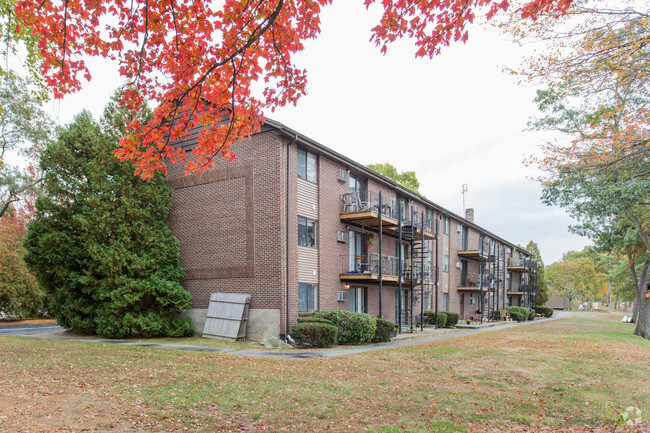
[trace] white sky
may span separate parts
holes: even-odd
[[[538,114],[533,101],[535,90],[516,85],[515,79],[502,71],[503,66],[516,66],[525,52],[493,29],[471,28],[468,44],[455,44],[433,59],[415,59],[411,41],[402,41],[390,47],[385,57],[369,41],[371,28],[376,24],[378,15],[366,11],[361,2],[340,2],[325,8],[322,15],[322,32],[317,40],[308,42],[304,51],[295,62],[309,71],[308,95],[300,100],[297,107],[286,107],[268,116],[363,164],[390,162],[401,171],[414,169],[421,185],[420,190],[426,197],[456,213],[463,215],[461,185],[467,183],[469,190],[465,197],[466,206],[475,208],[475,222],[511,242],[524,245],[531,239],[538,242],[546,265],[558,260],[565,251],[582,249],[590,241],[567,232],[567,226],[573,222],[561,209],[543,205],[539,199],[542,190],[531,178],[536,173],[522,165],[524,156],[535,152],[544,139],[543,134],[524,131],[528,120]],[[111,94],[121,83],[115,66],[106,61],[95,61],[92,69],[93,81],[80,93],[50,105],[59,123],[67,123],[84,107],[99,117]]]

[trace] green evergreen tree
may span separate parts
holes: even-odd
[[[537,262],[536,294],[536,298],[534,301],[534,305],[543,306],[548,300],[550,296],[545,277],[545,267],[539,247],[536,242],[531,240],[526,246],[525,249],[532,254],[532,258]]]
[[[102,120],[103,130],[86,111],[79,114],[72,123],[58,132],[58,138],[42,152],[40,163],[44,173],[44,195],[36,201],[37,215],[30,224],[26,244],[27,250],[26,261],[49,296],[49,309],[61,325],[82,334],[98,334],[114,338],[133,336],[185,336],[193,333],[190,319],[181,319],[176,316],[189,308],[190,294],[180,285],[185,273],[180,265],[178,241],[171,234],[166,222],[171,205],[171,189],[160,172],[148,182],[134,175],[130,162],[121,162],[113,155],[119,130],[123,132],[122,117],[114,101],[107,108]]]

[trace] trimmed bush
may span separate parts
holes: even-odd
[[[447,322],[447,314],[444,312],[438,312],[438,320],[437,327],[439,328],[443,328],[446,326]]]
[[[338,331],[337,327],[326,323],[310,322],[292,324],[291,331],[291,336],[298,345],[316,347],[329,347],[333,346],[337,343]]]
[[[528,320],[531,321],[535,319],[536,315],[536,310],[531,308],[528,312]]]
[[[380,318],[376,318],[376,328],[375,333],[372,339],[372,343],[389,342],[390,340],[391,334],[395,329],[395,324],[389,321]]]
[[[334,324],[329,320],[319,317],[310,316],[306,316],[304,317],[298,317],[297,320],[298,323],[322,323],[332,325]]]
[[[506,310],[509,311],[509,312],[511,319],[516,321],[518,322],[522,322],[526,320],[527,319],[527,315],[519,311],[513,310]]]
[[[435,312],[431,311],[427,311],[425,312],[424,313],[424,323],[430,325],[435,325]]]
[[[529,308],[514,306],[509,306],[505,308],[505,310],[511,313],[511,318],[513,318],[513,320],[521,321],[530,320],[531,311]],[[520,314],[523,319],[522,320],[518,320],[516,319],[512,316],[512,312],[515,312]],[[532,314],[534,319],[534,311]]]
[[[312,317],[319,317],[331,321],[334,326],[338,328],[338,344],[349,344],[356,345],[371,342],[377,326],[375,318],[365,313],[356,313],[345,310],[334,310],[330,311],[318,310],[312,313]]]
[[[446,326],[447,327],[453,327],[457,325],[459,321],[460,317],[459,313],[447,311],[442,312],[447,315]]]
[[[552,308],[543,306],[535,306],[534,308],[536,312],[544,317],[548,318],[552,317],[553,313],[554,312]]]

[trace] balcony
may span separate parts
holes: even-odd
[[[490,276],[484,274],[481,280],[481,274],[468,274],[465,276],[461,275],[461,280],[457,288],[458,291],[476,292],[492,290],[494,289],[489,286]],[[482,288],[480,287],[482,282]]]
[[[467,247],[466,245],[465,249],[458,251],[457,254],[460,257],[476,261],[489,260],[491,257],[487,243],[480,239],[475,246]]]
[[[398,226],[398,220],[396,216],[396,210],[391,204],[390,200],[386,200],[386,203],[382,203],[381,210],[379,204],[379,194],[374,192],[368,192],[364,197],[357,193],[347,193],[341,195],[342,207],[340,215],[340,220],[344,222],[351,222],[378,229],[380,218],[382,222],[382,228],[387,232],[392,228]]]
[[[398,283],[399,279],[399,262],[396,256],[382,256],[380,261],[379,255],[375,253],[367,255],[347,255],[341,256],[342,266],[340,276],[341,281],[368,283],[378,283],[379,279],[379,270],[381,265],[382,277],[382,281],[386,283]],[[402,281],[406,283],[420,284],[423,275],[425,282],[432,283],[435,277],[435,267],[428,265],[424,265],[424,272],[422,272],[422,265],[418,262],[413,263],[411,260],[402,260]]]
[[[512,258],[508,260],[507,269],[510,272],[524,273],[525,271],[525,259],[516,258]]]

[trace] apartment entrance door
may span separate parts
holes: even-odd
[[[406,291],[402,289],[401,294],[401,324],[403,327],[406,322]],[[400,291],[399,289],[395,291],[395,323],[398,324],[399,314],[399,307]]]
[[[349,231],[349,271],[355,273],[363,273],[368,271],[368,266],[367,253],[363,234],[355,231]]]
[[[358,313],[367,313],[366,304],[366,288],[358,287],[351,287],[349,290],[349,301],[350,311]]]

